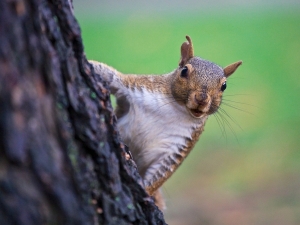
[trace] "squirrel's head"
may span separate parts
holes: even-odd
[[[240,61],[232,64],[224,68],[224,69],[213,63],[195,56],[193,50],[192,42],[190,37],[186,35],[187,42],[184,42],[181,47],[181,58],[179,64],[179,68],[175,71],[171,86],[172,95],[179,104],[185,105],[190,114],[195,118],[199,118],[203,116],[212,114],[218,110],[221,102],[223,93],[226,88],[226,79],[243,63]]]

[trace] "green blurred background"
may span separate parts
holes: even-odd
[[[193,41],[195,54],[223,66],[242,59],[244,63],[229,80],[222,107],[227,113],[219,115],[221,122],[217,122],[215,116],[211,116],[197,145],[179,169],[166,183],[163,188],[167,206],[165,213],[166,222],[171,225],[194,224],[206,224],[245,225],[252,224],[275,225],[300,224],[300,66],[300,2],[294,1],[215,1],[211,2],[191,0],[183,1],[118,1],[74,0],[75,14],[81,27],[87,58],[104,62],[125,73],[149,73],[160,74],[169,72],[177,67],[180,55],[179,50],[186,34],[190,35]]]

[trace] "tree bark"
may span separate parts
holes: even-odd
[[[165,224],[162,214],[142,187],[142,181],[132,160],[125,160],[126,153],[116,128],[116,121],[109,98],[109,90],[99,75],[95,74],[84,54],[80,29],[74,17],[68,0],[0,0],[0,7],[0,201],[0,224],[18,224],[22,225],[51,224]]]

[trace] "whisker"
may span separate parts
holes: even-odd
[[[223,97],[222,102],[226,101],[224,102],[230,102],[238,104],[250,106],[255,107],[259,109],[263,109],[255,105],[242,102],[235,101],[226,99],[225,100]]]
[[[230,94],[232,95],[227,94],[225,95],[226,97],[231,96],[229,97],[234,96],[256,96],[253,94]]]
[[[227,113],[224,109],[220,108],[218,109],[224,114],[235,124],[242,130],[244,130],[242,128],[234,118]]]
[[[243,130],[242,128],[236,120],[231,116],[222,108],[221,107],[214,104],[211,105],[211,106],[219,109],[216,111],[216,115],[218,115],[221,119],[223,126],[225,130],[225,123],[228,126],[238,143],[239,143],[238,138],[233,126],[231,124],[229,120],[230,119],[234,124],[242,130]],[[227,118],[228,116],[228,119],[227,119],[226,116]]]
[[[225,127],[223,121],[220,120],[222,119],[220,119],[218,114],[216,113],[212,115],[215,117],[215,118],[221,131],[223,137],[227,140],[227,136]]]
[[[237,137],[237,135],[232,126],[225,116],[221,113],[221,111],[216,112],[219,114],[223,121],[229,128],[235,137],[235,138],[239,144],[239,141]]]
[[[254,116],[256,115],[252,113],[239,108],[233,106],[225,102],[223,102],[223,105],[225,105],[229,107],[237,110]]]
[[[216,111],[217,112],[212,115],[215,115],[216,119],[219,120],[220,123],[222,127],[221,131],[223,136],[224,137],[225,137],[227,143],[227,135],[226,131],[225,124],[223,117],[219,111],[218,113],[218,108],[219,110],[220,108],[220,107],[212,103],[211,106],[212,107],[214,108],[212,109],[217,109]]]

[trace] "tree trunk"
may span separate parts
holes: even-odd
[[[24,225],[49,224],[165,224],[162,214],[142,187],[142,181],[132,160],[126,160],[124,147],[119,137],[107,87],[102,81],[101,76],[95,74],[84,55],[80,29],[74,17],[68,0],[0,0],[0,196],[0,225],[17,224]]]

